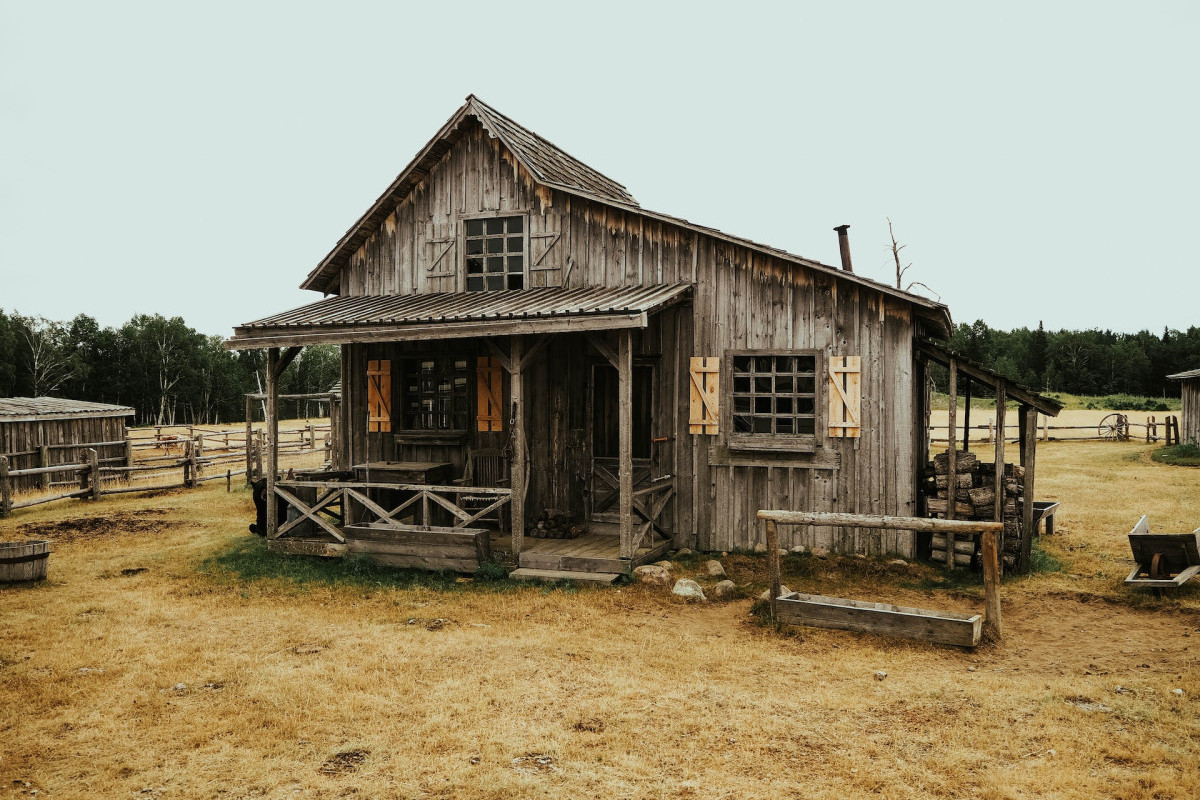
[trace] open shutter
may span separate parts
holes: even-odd
[[[856,356],[829,357],[828,363],[829,395],[829,411],[828,434],[831,437],[859,438],[861,434],[861,356]]]
[[[691,357],[690,362],[690,385],[691,395],[689,425],[689,432],[693,434],[716,435],[719,429],[718,423],[719,415],[719,396],[718,392],[720,359],[716,357]]]
[[[367,372],[368,386],[368,432],[391,432],[391,360],[373,360],[368,362]]]
[[[481,432],[498,432],[502,430],[502,376],[498,359],[491,357],[477,357],[477,430]]]

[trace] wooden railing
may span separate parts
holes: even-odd
[[[457,486],[350,481],[278,481],[275,486],[276,495],[298,512],[298,516],[281,525],[272,538],[280,538],[309,521],[341,543],[345,540],[340,528],[350,520],[428,528],[434,525],[433,512],[438,508],[450,515],[452,528],[465,528],[498,511],[511,502],[512,492],[509,488]],[[401,491],[408,495],[398,505],[389,509],[370,494],[375,490]],[[493,498],[491,502],[479,508],[463,508],[462,501],[467,496]],[[310,503],[298,497],[296,490],[302,488],[316,489],[316,500]],[[400,517],[407,511],[411,517]]]
[[[662,536],[664,540],[671,538],[669,533],[660,524],[662,515],[676,491],[674,476],[666,476],[656,480],[646,487],[633,491],[632,511],[641,521],[635,523],[630,557],[636,554],[644,540],[647,547],[653,547],[656,533]]]

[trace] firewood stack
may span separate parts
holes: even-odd
[[[948,453],[937,454],[927,466],[923,489],[927,512],[932,516],[947,518],[952,486],[954,487],[955,518],[962,520],[993,520],[995,516],[995,464],[980,462],[974,453],[958,451],[956,458],[956,475],[950,478]],[[1023,499],[1024,467],[1006,463],[1005,470],[1002,516],[1005,527],[1001,549],[1002,568],[1014,568],[1020,553],[1021,535],[1020,524]],[[980,548],[979,535],[960,535],[954,537],[954,566],[980,568]],[[947,562],[947,535],[935,534],[932,538],[932,561]]]
[[[563,511],[548,508],[538,515],[530,534],[533,538],[554,539],[573,539],[587,533],[586,525],[577,523],[574,515]]]

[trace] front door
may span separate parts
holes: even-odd
[[[591,426],[592,467],[590,505],[590,515],[594,520],[597,514],[616,512],[619,506],[619,375],[617,370],[609,364],[594,364],[592,373]],[[633,482],[635,488],[649,481],[651,474],[653,365],[633,365],[632,408]]]

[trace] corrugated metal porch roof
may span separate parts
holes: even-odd
[[[691,291],[691,284],[670,284],[645,287],[549,288],[487,293],[471,292],[374,296],[336,296],[239,326],[226,345],[236,349],[330,343],[408,340],[645,327],[649,315],[685,298]]]

